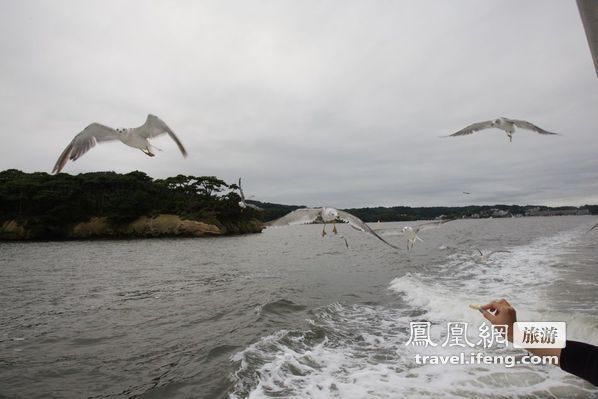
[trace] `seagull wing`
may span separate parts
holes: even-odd
[[[338,235],[338,237],[344,240],[346,247],[347,248],[349,248],[349,245],[347,239],[342,235]]]
[[[367,225],[367,224],[357,217],[347,212],[338,210],[339,219],[344,222],[348,223],[352,227],[358,230],[366,233],[371,234],[383,242],[392,247],[396,249],[400,249],[392,244],[391,244],[385,240]]]
[[[558,135],[558,133],[550,132],[543,129],[529,122],[521,120],[507,119],[507,120],[511,122],[516,126],[520,128],[536,131],[538,133],[546,135]]]
[[[482,256],[483,258],[484,254],[483,253],[479,248],[475,247],[475,249],[479,252],[480,256]]]
[[[114,129],[107,126],[96,123],[92,123],[74,137],[70,144],[63,151],[57,161],[53,169],[52,173],[59,173],[63,168],[69,159],[75,161],[89,150],[94,147],[97,142],[110,141],[119,139],[119,135]]]
[[[444,224],[453,220],[455,219],[447,219],[443,220],[435,221],[423,223],[412,227],[415,233],[426,230],[439,227]]]
[[[598,223],[597,223],[591,227],[588,231],[589,232],[596,228],[597,226],[598,228]]]
[[[385,228],[381,229],[373,229],[375,232],[382,236],[402,236],[405,234],[402,229],[403,228]]]
[[[269,227],[273,227],[293,225],[306,224],[312,223],[316,221],[320,216],[321,212],[321,208],[300,208],[285,215],[280,218],[265,224]]]
[[[178,138],[165,122],[155,115],[149,114],[147,117],[146,121],[141,127],[137,128],[139,133],[142,137],[149,138],[155,137],[166,133],[174,140],[182,154],[186,157],[187,153],[184,147]]]
[[[245,197],[242,189],[241,182],[241,178],[239,178],[238,185],[239,190],[241,198],[243,202],[245,201]]]
[[[254,204],[249,203],[245,202],[245,204],[248,208],[249,207],[258,211],[263,211],[263,208],[260,207]]]
[[[446,137],[460,136],[464,135],[468,135],[483,129],[491,128],[492,126],[492,122],[493,121],[489,120],[488,121],[480,122],[472,124]]]

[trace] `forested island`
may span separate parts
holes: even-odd
[[[192,176],[180,175],[163,179],[154,179],[140,171],[123,174],[112,172],[98,172],[75,175],[64,174],[52,175],[43,172],[31,173],[11,169],[0,172],[0,240],[122,238],[178,236],[210,236],[262,232],[263,223],[277,218],[302,206],[249,201],[261,207],[262,211],[239,207],[240,198],[236,184],[229,184],[213,176]],[[378,222],[428,220],[440,218],[471,218],[598,214],[598,205],[586,205],[579,207],[560,207],[505,205],[480,206],[472,205],[460,207],[376,207],[344,209],[367,222]]]
[[[229,185],[214,176],[188,176],[180,175],[163,179],[154,179],[139,171],[123,174],[112,172],[98,172],[75,175],[64,174],[28,173],[13,169],[0,172],[0,240],[118,238],[173,236],[197,236],[254,233],[262,232],[263,225],[254,209],[241,209],[238,204],[240,200],[236,185]]]

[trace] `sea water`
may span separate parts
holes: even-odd
[[[166,239],[111,241],[0,243],[0,397],[33,398],[37,397],[256,398],[406,398],[483,397],[508,398],[598,397],[598,389],[550,365],[458,364],[437,365],[416,363],[416,354],[445,355],[476,352],[520,357],[526,352],[511,348],[467,348],[442,346],[449,322],[467,323],[469,341],[475,341],[483,317],[467,305],[505,297],[516,309],[520,321],[566,321],[568,338],[598,344],[598,272],[598,232],[586,233],[596,217],[549,217],[452,221],[437,229],[423,231],[413,250],[394,250],[375,238],[339,225],[350,246],[330,232],[322,239],[320,225],[267,229],[262,234],[208,239]],[[412,322],[429,322],[433,347],[408,346]],[[385,239],[406,249],[405,238],[386,229]],[[481,261],[477,248],[486,253],[492,250],[506,250]],[[407,223],[383,223],[372,227],[399,228]]]

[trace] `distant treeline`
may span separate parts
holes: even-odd
[[[581,207],[551,207],[531,205],[522,206],[516,205],[505,205],[477,206],[473,205],[460,207],[407,207],[403,206],[389,207],[354,208],[344,209],[348,212],[367,222],[387,222],[398,221],[431,220],[437,218],[477,218],[523,216],[538,215],[545,211],[556,213],[580,213],[587,212],[591,214],[598,214],[598,205],[585,205]],[[260,216],[262,221],[270,221],[300,207],[298,206],[289,206],[265,203],[254,202],[265,210]]]
[[[556,214],[566,211],[570,213],[576,213],[587,209],[590,214],[598,214],[598,205],[586,205],[580,208],[574,207],[551,207],[531,205],[522,206],[516,205],[503,205],[481,206],[471,205],[473,206],[453,207],[404,207],[400,206],[394,207],[359,208],[353,209],[347,209],[347,211],[359,217],[363,220],[369,222],[381,221],[384,222],[397,221],[430,220],[437,218],[475,218],[498,217],[525,216],[530,216],[540,213],[537,211],[552,211]]]
[[[139,171],[123,174],[111,172],[98,172],[75,175],[64,174],[52,175],[45,173],[27,173],[13,169],[0,172],[0,224],[13,220],[26,225],[35,237],[59,238],[64,236],[74,224],[87,221],[93,217],[107,217],[110,222],[116,225],[129,223],[141,216],[155,216],[159,214],[173,214],[185,219],[203,221],[233,232],[240,223],[256,219],[267,221],[275,219],[300,207],[296,205],[284,205],[251,201],[264,209],[261,213],[248,207],[242,211],[238,204],[240,198],[237,185],[230,185],[214,176],[190,176],[180,175],[163,179],[154,179]],[[523,215],[545,211],[583,211],[598,215],[598,205],[586,205],[580,208],[570,207],[551,208],[541,206],[496,205],[490,206],[440,207],[418,207],[414,208],[401,206],[345,209],[366,222],[428,220],[440,217],[450,218],[473,217],[502,217]]]
[[[75,175],[64,174],[52,175],[45,173],[25,173],[18,170],[11,169],[0,172],[0,225],[6,221],[13,220],[25,224],[35,237],[60,238],[75,224],[86,221],[93,217],[106,217],[116,225],[128,223],[141,216],[154,216],[160,214],[174,214],[186,219],[202,221],[220,226],[224,226],[257,218],[257,212],[249,208],[242,211],[238,204],[240,200],[236,184],[229,185],[215,176],[188,176],[180,175],[164,179],[153,179],[142,172],[137,171],[125,174],[110,172],[98,172]]]

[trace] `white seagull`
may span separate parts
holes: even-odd
[[[239,178],[238,185],[239,190],[241,199],[242,200],[238,203],[242,210],[248,207],[259,211],[263,211],[263,208],[260,207],[256,205],[249,203],[246,202],[246,200],[241,184],[241,178]]]
[[[301,208],[291,212],[280,218],[266,224],[267,227],[272,227],[316,223],[314,222],[320,221],[324,223],[322,232],[322,236],[326,236],[326,223],[333,223],[333,233],[337,234],[336,222],[343,222],[347,223],[353,228],[359,231],[372,235],[393,248],[400,249],[394,245],[389,243],[381,237],[364,222],[357,217],[347,212],[328,207],[320,208]],[[348,245],[345,239],[347,247]]]
[[[505,131],[511,143],[512,141],[512,136],[515,131],[515,127],[531,130],[544,135],[558,135],[558,133],[549,132],[527,121],[511,119],[503,117],[500,118],[472,124],[460,130],[455,133],[445,137],[450,137],[468,135],[481,130],[494,127]]]
[[[120,140],[123,143],[131,147],[137,148],[144,152],[148,156],[152,157],[155,155],[151,151],[152,147],[158,149],[149,143],[148,139],[164,134],[168,134],[175,142],[178,146],[182,154],[186,157],[187,153],[182,144],[171,129],[157,116],[149,114],[144,124],[135,128],[122,128],[116,129],[97,123],[92,123],[74,137],[70,144],[64,150],[57,161],[52,172],[59,173],[63,168],[69,159],[75,161],[92,148],[99,142]]]
[[[492,251],[486,254],[483,253],[480,249],[476,247],[475,249],[479,252],[481,261],[485,261],[491,256],[496,253],[511,253],[511,251],[505,250],[498,250]]]
[[[424,242],[418,235],[419,232],[433,228],[437,228],[446,223],[455,220],[453,219],[446,219],[443,220],[428,222],[420,224],[413,226],[403,226],[400,230],[395,228],[380,230],[376,231],[394,231],[394,234],[400,235],[404,235],[407,239],[407,250],[413,249],[416,241]],[[383,235],[394,235],[387,233],[380,233]]]

